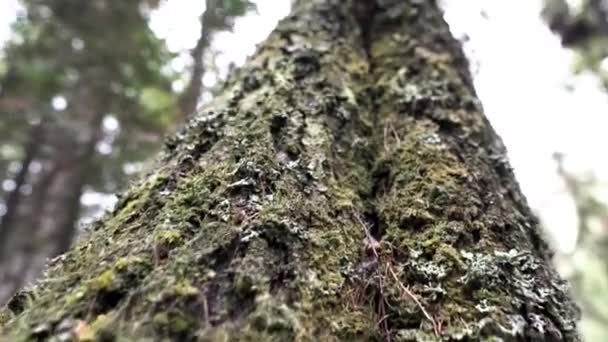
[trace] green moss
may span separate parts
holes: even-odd
[[[89,324],[81,320],[75,330],[75,334],[79,342],[87,342],[110,341],[115,339],[114,333],[112,330],[112,326],[114,323],[116,312],[110,312],[110,313],[99,315],[94,321]]]
[[[78,288],[75,290],[73,290],[70,294],[66,295],[65,300],[66,305],[72,307],[81,302],[85,298],[86,294],[86,289],[84,288]]]
[[[2,310],[4,311],[0,311],[0,325],[4,325],[5,324],[13,318],[10,311],[6,310]]]
[[[284,304],[275,302],[268,294],[256,296],[256,309],[249,317],[245,332],[244,333],[245,338],[256,338],[264,336],[271,337],[273,341],[292,340],[301,333],[302,328],[296,313]]]
[[[117,278],[116,274],[114,270],[107,270],[102,273],[88,282],[88,288],[94,291],[104,291],[109,290],[117,286]]]
[[[534,246],[529,235],[535,228],[521,225],[526,219],[525,206],[514,202],[518,191],[510,179],[497,174],[488,155],[495,138],[478,110],[469,106],[473,92],[458,77],[460,70],[441,56],[453,53],[447,28],[433,2],[397,2],[375,14],[366,2],[347,0],[326,2],[298,1],[295,16],[287,18],[239,74],[255,74],[257,87],[250,89],[243,78],[232,79],[227,90],[200,113],[175,137],[158,170],[126,194],[113,212],[71,251],[49,268],[48,276],[34,287],[33,299],[5,325],[9,335],[26,336],[40,323],[52,337],[63,319],[87,322],[92,331],[111,330],[116,340],[125,340],[288,341],[329,341],[438,340],[485,340],[499,336],[509,341],[526,304],[541,318],[548,312],[564,312],[571,308],[558,281],[541,259],[544,252]],[[567,322],[574,316],[566,311],[564,323],[541,321],[544,331],[568,331]],[[353,17],[353,7],[375,20]]]
[[[195,297],[199,295],[200,295],[200,290],[192,285],[189,281],[185,280],[183,280],[174,285],[174,291],[176,295],[186,297]]]
[[[383,341],[384,339],[375,322],[376,316],[373,312],[364,312],[362,309],[348,311],[348,313],[342,313],[335,316],[329,316],[328,319],[332,332],[342,340],[347,341],[359,340],[364,341]]]
[[[133,188],[119,200],[113,213],[108,219],[107,225],[110,229],[113,232],[126,226],[140,215],[152,201],[152,198],[156,191],[163,187],[167,180],[167,177],[164,170],[160,170],[149,177],[143,180]]]
[[[171,248],[181,243],[182,241],[182,234],[180,231],[174,230],[166,230],[158,232],[157,231],[156,238],[157,243],[165,247]]]
[[[145,262],[143,258],[138,256],[128,256],[124,257],[118,258],[114,264],[114,268],[118,271],[121,272],[125,272],[133,269],[138,266],[145,266]]]
[[[439,263],[445,263],[451,267],[456,267],[460,268],[465,267],[458,252],[455,248],[448,244],[442,242],[439,246],[435,252],[435,261]]]
[[[182,312],[178,310],[172,309],[164,312],[160,312],[154,315],[152,321],[155,326],[157,330],[167,334],[175,336],[179,336],[190,331],[197,325],[195,319],[189,315]]]

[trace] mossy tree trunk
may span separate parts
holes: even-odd
[[[17,338],[77,335],[84,340],[138,340],[142,338],[211,341],[369,341],[497,340],[578,341],[575,325],[577,312],[549,261],[549,252],[506,161],[504,148],[486,120],[472,88],[464,58],[434,1],[394,0],[301,0],[250,60],[227,83],[224,93],[168,142],[156,169],[124,195],[114,211],[92,228],[91,234],[50,265],[45,279],[15,297],[4,312],[4,334]]]

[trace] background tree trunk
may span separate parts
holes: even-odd
[[[43,117],[40,122],[30,129],[29,139],[25,145],[25,151],[23,160],[21,161],[20,168],[14,178],[15,187],[6,198],[6,213],[0,219],[0,241],[6,241],[7,237],[11,235],[14,229],[14,223],[17,216],[19,205],[23,197],[22,188],[26,183],[30,167],[32,163],[38,154],[41,147],[44,141],[44,132],[45,120]],[[0,248],[1,252],[5,248]]]
[[[205,12],[200,17],[201,28],[200,35],[195,46],[191,51],[192,63],[190,79],[186,88],[180,96],[178,100],[179,118],[181,123],[185,122],[189,115],[195,114],[203,89],[203,77],[205,73],[205,63],[204,59],[205,55],[208,51],[211,41],[211,33],[214,29],[212,20],[215,18],[217,9],[215,0],[207,0]]]
[[[94,205],[81,204],[81,195],[86,191],[97,194],[110,192],[126,183],[127,174],[123,169],[126,161],[139,162],[160,142],[150,144],[142,141],[142,133],[158,133],[166,129],[175,114],[169,75],[161,75],[161,67],[171,58],[164,44],[150,30],[145,13],[158,5],[154,0],[77,2],[70,0],[22,0],[23,16],[12,40],[3,47],[3,58],[7,71],[0,74],[0,118],[0,145],[4,146],[0,158],[0,173],[16,190],[10,193],[0,190],[0,219],[0,307],[26,282],[32,282],[45,266],[47,259],[67,250],[86,211],[95,211]],[[106,118],[114,125],[113,130],[102,124]],[[160,107],[150,105],[160,97]],[[39,129],[33,127],[36,122],[41,122]],[[158,114],[165,107],[167,114]]]
[[[214,341],[365,340],[407,341],[446,340],[489,340],[578,341],[575,326],[577,313],[564,285],[550,265],[549,252],[509,168],[501,142],[486,120],[472,88],[465,60],[434,1],[408,1],[302,0],[241,70],[234,74],[223,94],[169,141],[156,169],[122,197],[114,212],[93,227],[92,234],[51,265],[44,280],[13,298],[4,312],[4,333],[14,338],[76,335],[82,339],[141,338]]]
[[[14,216],[4,215],[0,233],[0,303],[4,304],[23,284],[34,280],[42,272],[48,259],[65,252],[70,246],[76,234],[81,208],[80,199],[91,174],[91,170],[96,154],[96,146],[102,135],[102,121],[105,111],[98,106],[93,105],[95,99],[84,90],[80,97],[72,102],[72,110],[80,115],[85,127],[75,125],[68,127],[60,122],[50,123],[46,120],[42,122],[40,128],[36,128],[30,138],[41,147],[29,150],[22,167],[28,167],[34,160],[46,166],[35,175],[30,175],[31,193],[18,201],[8,202],[9,213],[14,212]],[[20,179],[23,169],[18,176],[20,186],[26,178]]]

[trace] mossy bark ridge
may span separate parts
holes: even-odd
[[[550,265],[548,249],[507,164],[504,147],[485,118],[472,86],[464,57],[434,1],[396,0],[301,0],[242,68],[226,82],[224,93],[168,142],[156,169],[121,197],[116,209],[92,228],[92,232],[65,255],[52,263],[42,282],[15,297],[4,312],[4,335],[20,340],[71,337],[92,340],[306,341],[501,341],[578,341],[575,325],[577,313],[564,285]]]

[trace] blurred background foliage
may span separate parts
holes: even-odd
[[[133,175],[145,170],[168,132],[172,131],[214,95],[214,84],[218,84],[228,68],[217,60],[221,54],[214,38],[233,29],[239,19],[256,12],[254,2],[243,0],[201,0],[200,13],[196,13],[196,37],[186,50],[171,49],[166,40],[151,28],[151,18],[168,0],[138,0],[126,1],[104,0],[19,0],[19,9],[11,30],[11,38],[2,47],[0,54],[0,280],[0,305],[19,287],[39,274],[46,259],[62,252],[70,245],[76,233],[115,201],[113,194],[126,187]],[[563,275],[569,279],[583,311],[582,329],[588,341],[608,341],[608,208],[601,194],[607,186],[591,174],[581,174],[568,169],[568,156],[555,153],[556,173],[561,178],[566,192],[574,204],[578,222],[575,248],[568,251],[557,250],[555,261]],[[592,73],[608,91],[608,0],[540,0],[545,4],[540,15],[566,48],[574,52],[572,70],[573,74]]]
[[[583,313],[582,329],[587,341],[608,341],[608,206],[602,199],[601,191],[605,191],[607,185],[598,180],[594,174],[578,174],[568,170],[565,162],[567,157],[557,152],[554,156],[557,166],[557,171],[575,205],[578,218],[578,233],[574,249],[566,253],[557,254],[556,261],[558,266],[570,281]],[[608,92],[608,0],[585,0],[577,1],[555,0],[545,0],[542,15],[551,30],[559,36],[563,46],[573,51],[575,56],[572,69],[575,74],[589,72],[597,77],[604,89]]]
[[[576,55],[573,71],[578,73],[589,71],[600,77],[604,87],[608,89],[608,2],[604,0],[581,0],[577,1],[557,0],[544,0],[544,8],[542,14],[550,29],[560,36],[562,45],[575,51]]]
[[[180,56],[180,52],[171,52],[164,41],[151,30],[148,23],[150,14],[162,4],[157,0],[116,1],[112,0],[21,0],[20,10],[12,27],[12,38],[5,44],[0,60],[0,265],[0,302],[25,281],[32,279],[40,272],[46,258],[56,256],[70,246],[80,222],[96,215],[113,201],[112,194],[125,187],[131,175],[141,170],[159,148],[165,134],[196,110],[203,92],[202,78],[212,62],[212,39],[215,33],[231,29],[236,18],[256,9],[251,2],[244,0],[206,0],[205,7],[199,18],[201,29],[195,47],[185,52],[189,57],[188,68],[179,73],[171,68],[172,61]],[[179,79],[187,84],[180,89],[174,83]]]

